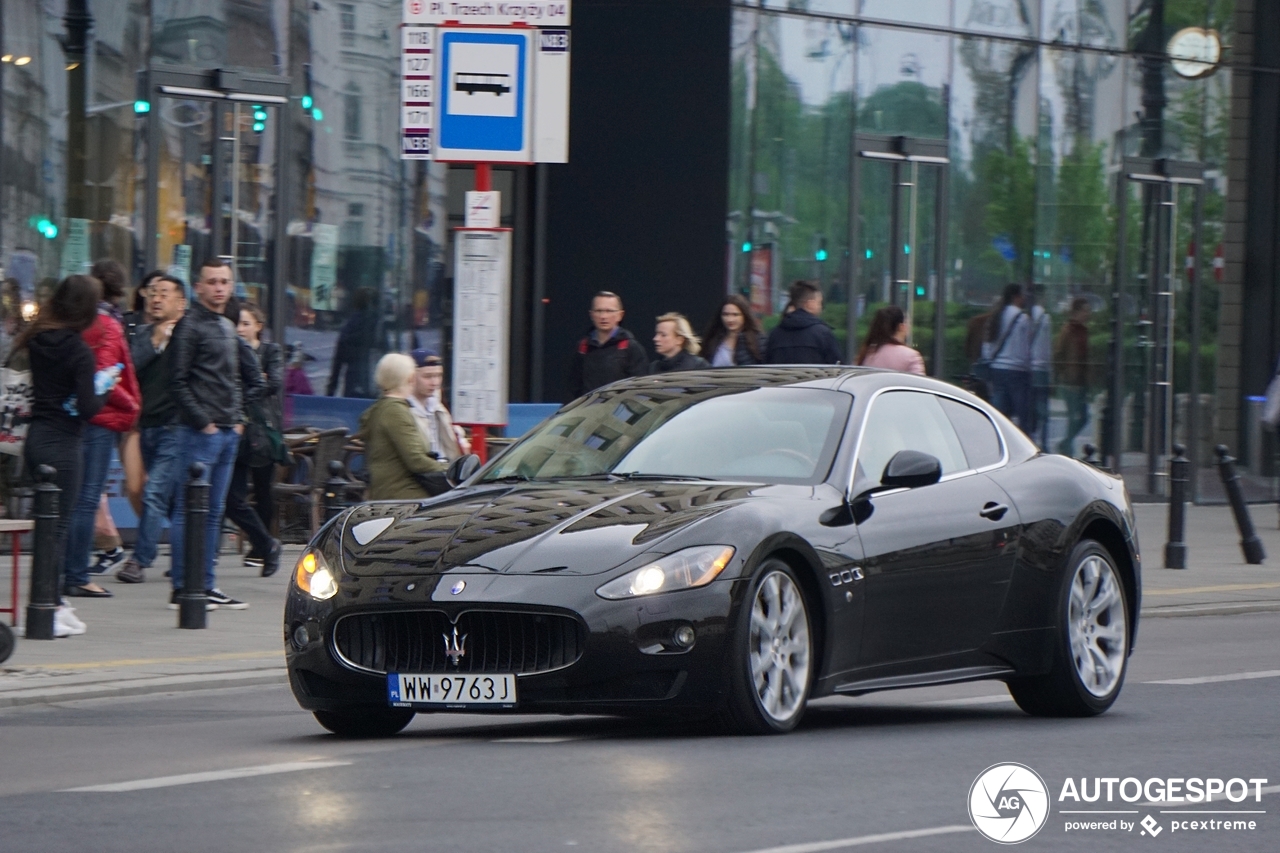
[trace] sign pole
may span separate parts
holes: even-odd
[[[471,424],[471,434],[472,450],[478,457],[482,465],[488,462],[486,425],[477,424]],[[491,163],[475,163],[474,187],[476,192],[491,192],[492,186]]]

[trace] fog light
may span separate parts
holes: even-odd
[[[688,625],[677,628],[673,635],[673,640],[674,644],[681,648],[687,649],[693,647],[696,637],[694,629]]]
[[[307,629],[305,625],[299,624],[293,633],[293,641],[296,647],[300,649],[305,647],[309,641],[309,637]]]

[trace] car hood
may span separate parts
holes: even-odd
[[[437,574],[460,567],[510,574],[595,574],[609,570],[645,552],[660,550],[662,541],[744,501],[760,486],[703,482],[691,483],[580,482],[569,484],[537,484],[463,489],[442,501],[373,503],[355,508],[345,522],[341,536],[343,569],[357,577]]]

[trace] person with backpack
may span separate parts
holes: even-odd
[[[611,291],[599,291],[592,298],[590,313],[593,328],[579,343],[572,363],[569,386],[570,399],[575,399],[597,388],[625,378],[645,375],[650,371],[647,354],[642,344],[627,330],[620,325],[625,314],[621,297]]]
[[[89,276],[75,275],[64,279],[41,307],[35,319],[19,335],[14,344],[14,354],[23,350],[29,360],[32,390],[31,420],[23,449],[25,465],[33,474],[43,465],[52,466],[56,472],[54,483],[62,490],[55,538],[59,551],[55,558],[59,571],[59,607],[53,618],[56,637],[85,633],[85,626],[62,599],[67,564],[63,554],[75,495],[80,493],[83,465],[81,439],[89,419],[98,414],[119,381],[121,371],[114,367],[98,370],[93,352],[81,336],[99,319],[98,306],[103,291],[100,283]]]
[[[1004,289],[1000,310],[993,314],[988,326],[987,340],[983,347],[983,358],[989,365],[992,405],[1012,419],[1026,432],[1031,428],[1031,387],[1030,318],[1024,309],[1025,300],[1022,284],[1010,283]]]

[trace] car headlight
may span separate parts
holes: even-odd
[[[713,545],[689,548],[658,559],[609,582],[597,589],[597,594],[604,598],[615,600],[704,586],[716,578],[728,564],[736,551],[732,546]]]
[[[318,600],[326,600],[332,598],[338,591],[336,579],[324,558],[318,551],[310,548],[304,551],[296,566],[294,578],[298,588]]]

